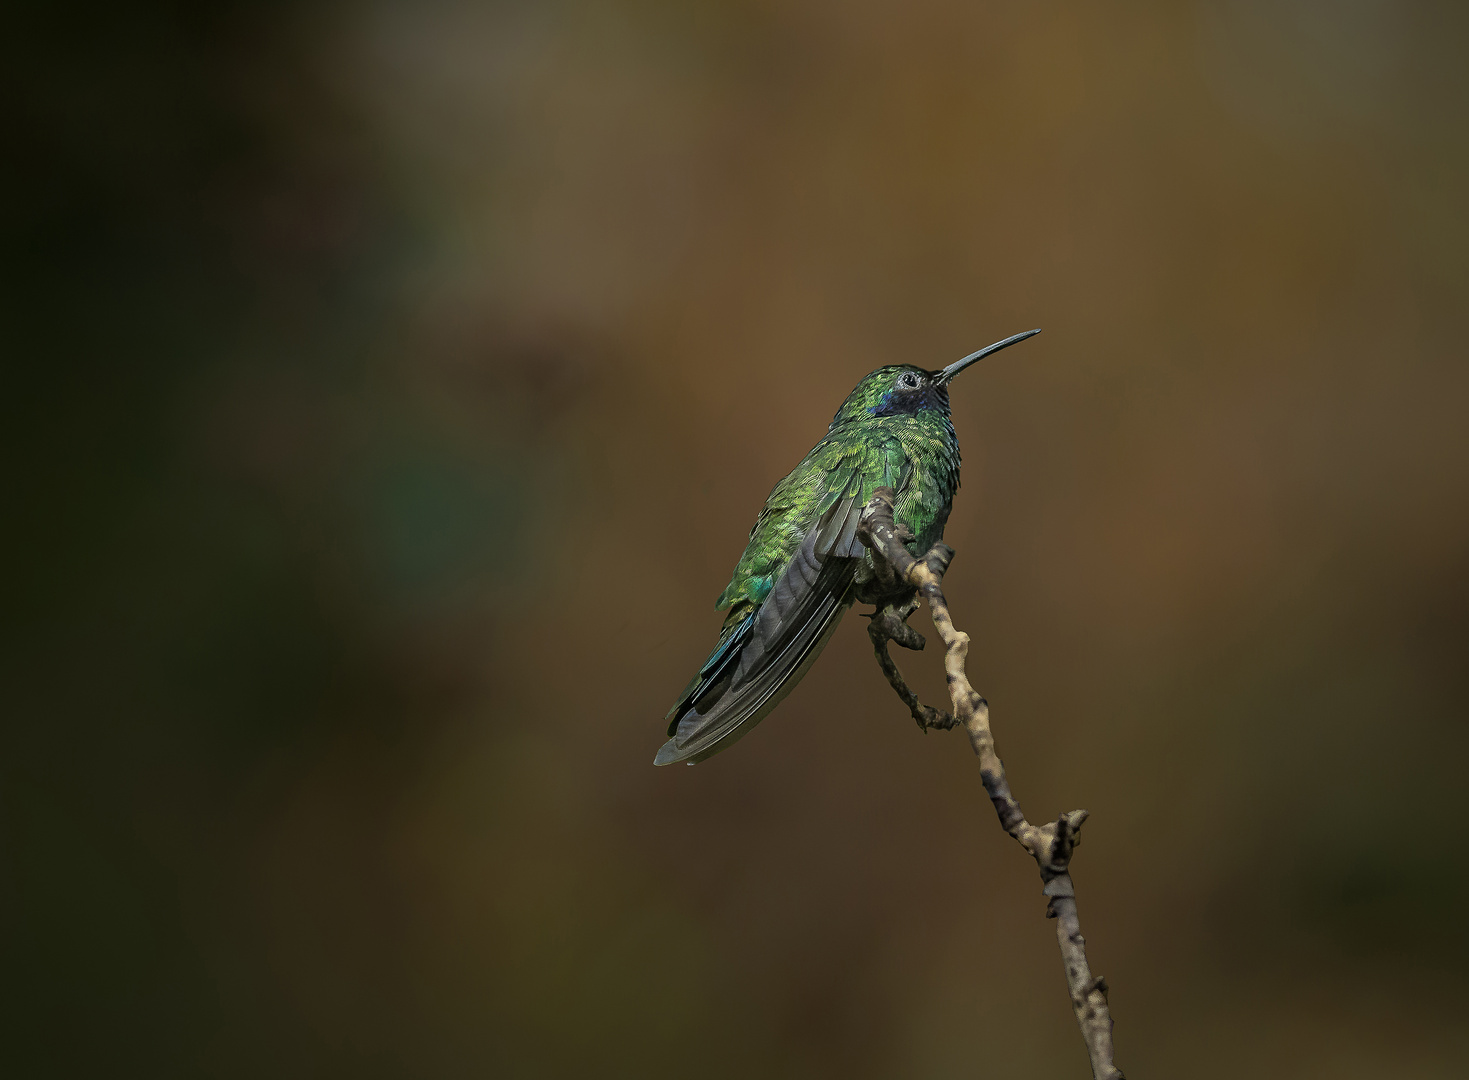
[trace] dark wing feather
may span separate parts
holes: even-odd
[[[850,591],[862,550],[856,534],[863,506],[859,500],[860,476],[853,476],[844,492],[810,530],[760,608],[716,650],[674,709],[669,740],[659,751],[654,764],[699,761],[728,746],[765,717],[796,684],[816,658],[852,601]]]
[[[752,613],[724,634],[715,649],[691,680],[664,718],[669,721],[667,735],[672,737],[677,729],[680,716],[688,705],[702,698],[721,681],[728,683],[727,675],[731,674],[741,655],[741,650],[750,637],[757,614]]]

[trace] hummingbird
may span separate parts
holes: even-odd
[[[960,451],[951,419],[948,386],[959,373],[982,358],[1041,332],[1037,329],[1007,337],[934,372],[910,365],[885,365],[863,378],[838,409],[825,437],[772,490],[750,531],[748,544],[715,608],[728,611],[716,646],[667,714],[667,738],[653,764],[698,763],[733,744],[773,710],[813,665],[844,615],[856,601],[881,606],[912,594],[902,583],[884,590],[871,557],[856,535],[863,509],[877,487],[895,488],[895,523],[911,537],[906,546],[918,557],[941,539],[959,483]]]

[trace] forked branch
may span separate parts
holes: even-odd
[[[873,553],[881,577],[891,574],[916,589],[916,596],[905,604],[885,606],[872,616],[869,631],[881,669],[922,730],[962,725],[980,762],[981,780],[1004,829],[1036,860],[1048,902],[1046,916],[1055,920],[1072,1006],[1090,1057],[1094,1080],[1124,1080],[1113,1060],[1112,1022],[1104,978],[1092,976],[1086,957],[1069,865],[1088,811],[1078,809],[1042,826],[1030,825],[1013,795],[990,728],[987,701],[972,688],[966,673],[969,636],[955,628],[940,584],[955,552],[941,542],[917,559],[903,545],[904,533],[894,522],[894,490],[880,487],[865,508],[858,536]],[[911,649],[923,649],[923,637],[905,622],[921,601],[927,600],[932,620],[945,645],[945,667],[954,713],[950,714],[923,705],[902,678],[886,647],[889,640]]]

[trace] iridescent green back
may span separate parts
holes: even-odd
[[[838,411],[827,434],[772,491],[751,532],[749,542],[716,606],[730,611],[725,627],[735,625],[764,600],[808,531],[854,481],[860,485],[858,499],[864,503],[877,487],[888,486],[898,490],[895,517],[919,538],[912,546],[919,553],[941,539],[959,479],[960,454],[944,394],[935,395],[934,407],[922,407],[914,413],[877,414],[897,378],[905,372],[930,374],[909,366],[884,367],[864,378]]]

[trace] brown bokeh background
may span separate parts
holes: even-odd
[[[965,375],[952,395],[966,469],[947,537],[959,552],[948,587],[1017,792],[1032,817],[1092,810],[1076,873],[1093,962],[1111,983],[1120,1062],[1132,1077],[1466,1076],[1463,782],[1469,630],[1469,305],[1469,17],[1461,4],[1381,0],[1086,3],[379,3],[21,7],[6,36],[6,465],[10,531],[2,807],[7,1075],[295,1077],[1060,1077],[1086,1074],[1033,864],[998,830],[962,738],[918,734],[880,678],[854,616],[803,684],[753,736],[698,769],[652,769],[666,708],[714,640],[718,595],[766,491],[812,445],[855,380],[884,362],[938,365],[1031,325],[1047,333]],[[943,695],[937,656],[900,658],[930,700]]]

